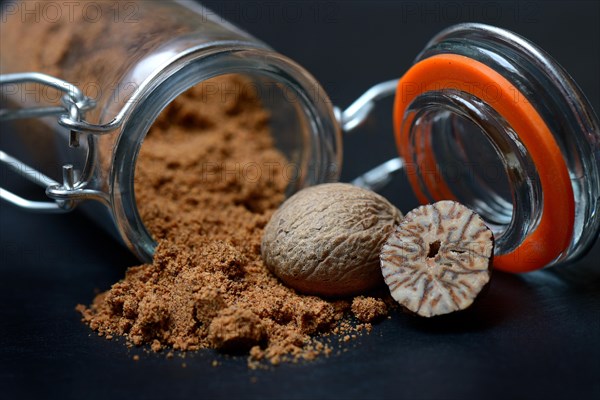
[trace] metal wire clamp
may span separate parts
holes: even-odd
[[[61,106],[50,106],[13,109],[0,109],[0,120],[4,121],[45,117],[54,115],[59,116],[59,122],[62,126],[69,127],[62,120],[70,121],[77,123],[83,120],[86,111],[94,107],[96,102],[86,96],[73,84],[45,74],[33,72],[26,73],[6,74],[0,75],[0,89],[10,84],[36,83],[50,87],[64,93],[61,99]],[[53,188],[62,192],[76,192],[77,188],[73,166],[69,164],[63,166],[63,180],[61,184],[28,165],[0,150],[0,162],[11,170],[32,182],[44,187],[50,198],[49,190]],[[0,188],[0,199],[34,212],[57,213],[70,211],[74,207],[75,202],[66,198],[57,198],[50,202],[33,201],[25,199],[3,188]],[[80,130],[69,129],[69,147],[78,147],[80,139]]]

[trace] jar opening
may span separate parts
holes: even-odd
[[[282,193],[292,194],[310,182],[310,163],[312,156],[310,125],[302,111],[300,102],[288,88],[264,76],[244,74],[223,74],[198,83],[175,98],[157,117],[144,139],[137,159],[134,185],[137,209],[149,234],[156,240],[175,235],[170,230],[173,226],[180,234],[182,222],[201,230],[202,221],[187,219],[184,214],[203,215],[197,208],[204,208],[216,213],[221,208],[217,202],[233,203],[258,216],[283,201]],[[177,204],[179,211],[172,212],[171,208]]]
[[[156,185],[163,185],[170,196],[189,196],[194,203],[194,189],[204,184],[219,185],[235,185],[234,180],[257,181],[286,182],[287,196],[306,186],[338,179],[341,161],[341,140],[330,102],[314,78],[285,58],[269,51],[252,49],[248,50],[223,51],[216,55],[204,58],[199,55],[190,62],[174,63],[174,71],[164,71],[157,86],[145,96],[125,122],[115,157],[114,209],[123,237],[129,239],[129,245],[142,261],[151,260],[156,244],[155,237],[160,228],[146,226],[139,205],[143,203],[144,213],[149,212],[145,202],[153,200],[140,194],[133,183],[141,180],[157,179]],[[165,135],[166,150],[187,146],[191,155],[197,151],[207,157],[201,157],[201,165],[193,165],[193,156],[178,158],[175,151],[165,167],[193,169],[180,188],[169,182],[160,182],[165,176],[164,172],[150,177],[135,171],[140,153],[148,145],[150,153],[160,154],[162,150],[143,143],[148,133]],[[272,146],[265,142],[256,143],[251,132],[266,127],[270,130],[274,145],[278,153],[268,160],[254,160],[252,150],[258,146]],[[227,166],[211,156],[218,152],[227,152],[226,141],[234,143],[248,154],[239,162]],[[191,131],[198,128],[211,132],[220,131],[222,142],[211,147],[198,144],[190,135]],[[255,190],[252,200],[239,206],[260,211],[261,201],[268,202],[269,188],[268,183],[259,190],[240,186],[239,191]],[[252,107],[262,107],[264,111],[258,111],[247,118],[242,114],[244,103]],[[235,76],[238,80],[237,87],[226,82]],[[236,124],[228,125],[227,116],[236,117]],[[159,118],[160,112],[173,114]],[[213,103],[202,102],[211,98]],[[151,163],[144,163],[152,169]],[[193,96],[206,96],[199,99]]]
[[[505,253],[519,246],[528,234],[536,228],[541,212],[541,191],[535,165],[510,125],[490,106],[468,93],[452,89],[428,92],[417,97],[408,108],[404,124],[409,124],[411,152],[414,156],[414,165],[407,168],[408,173],[415,173],[424,202],[433,202],[445,199],[453,199],[476,211],[486,222],[495,235],[497,252]]]

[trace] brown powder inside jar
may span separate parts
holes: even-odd
[[[328,301],[317,297],[301,295],[284,285],[267,270],[260,257],[260,245],[263,229],[272,213],[283,200],[287,181],[285,171],[287,160],[275,147],[268,127],[268,115],[253,92],[241,89],[247,82],[242,77],[224,76],[203,83],[181,95],[161,114],[144,141],[137,164],[135,188],[139,211],[148,229],[159,242],[153,263],[130,268],[125,277],[108,291],[97,296],[90,308],[79,306],[86,323],[103,335],[126,335],[134,345],[149,344],[154,352],[168,346],[180,350],[195,350],[208,347],[230,352],[249,352],[251,362],[268,359],[273,365],[285,360],[312,359],[319,354],[329,354],[332,348],[318,337],[332,333],[355,337],[357,331],[370,328],[369,324],[353,325],[347,321],[351,305],[349,300]],[[364,309],[372,304],[359,299],[355,311],[361,320],[369,321],[385,312],[380,306],[381,301],[372,299],[377,307],[372,313]],[[233,92],[240,94],[235,96],[221,96]]]

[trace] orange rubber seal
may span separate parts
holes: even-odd
[[[406,110],[416,97],[426,92],[444,89],[454,89],[469,93],[493,107],[511,126],[527,149],[537,169],[543,194],[543,211],[537,228],[526,237],[519,247],[508,253],[494,257],[494,267],[500,270],[517,273],[531,271],[544,267],[555,259],[569,246],[573,231],[575,208],[573,192],[567,167],[560,150],[551,132],[539,114],[520,91],[500,74],[482,63],[464,56],[442,53],[423,60],[414,65],[399,81],[394,104],[394,128],[399,153],[405,161],[409,181],[418,199],[423,203],[429,202],[413,168],[417,166],[431,170],[437,168],[428,137],[416,138],[417,148],[411,149],[410,136],[410,120],[404,121]],[[452,191],[438,174],[426,174],[422,182],[426,189],[436,200],[455,199]]]

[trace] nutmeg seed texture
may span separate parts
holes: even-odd
[[[262,256],[268,268],[287,285],[303,293],[327,296],[342,296],[360,293],[373,288],[383,282],[379,265],[379,256],[382,246],[394,225],[399,223],[402,216],[399,210],[381,196],[371,191],[348,184],[338,183],[318,185],[304,189],[289,198],[274,214],[265,229],[261,249]]]

